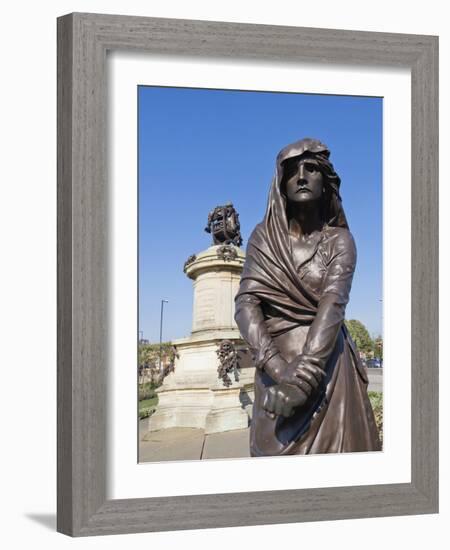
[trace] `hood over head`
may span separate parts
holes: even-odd
[[[281,191],[281,185],[283,180],[284,166],[285,161],[292,158],[305,156],[314,158],[318,163],[319,168],[324,177],[325,193],[325,202],[323,210],[324,221],[327,225],[331,226],[348,228],[348,226],[339,191],[341,181],[329,159],[330,151],[327,146],[318,140],[313,138],[305,138],[286,146],[278,153],[276,161],[276,172],[271,187],[265,220],[267,223],[267,218],[271,216],[271,210],[278,217],[282,219],[282,224],[287,232],[288,225],[286,214],[286,199]]]

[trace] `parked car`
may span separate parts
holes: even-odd
[[[382,363],[380,359],[378,358],[372,358],[374,359],[369,359],[366,364],[367,368],[380,368],[382,367]]]

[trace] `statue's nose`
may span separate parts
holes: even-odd
[[[298,176],[299,180],[304,180],[305,173],[305,169],[303,163],[300,163],[298,167]]]

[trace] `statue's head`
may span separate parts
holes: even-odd
[[[313,154],[302,154],[304,155],[289,158],[283,163],[282,193],[286,199],[287,203],[299,205],[310,204],[315,204],[319,205],[324,198],[325,188],[324,175],[320,169],[318,161]]]
[[[339,193],[340,179],[329,159],[330,153],[328,147],[317,139],[305,138],[283,148],[277,156],[277,174],[280,187],[280,192],[288,204],[316,204],[321,210],[324,221],[329,222],[335,219],[338,214],[337,209],[341,210]],[[339,225],[346,225],[346,221],[342,219]]]
[[[230,201],[224,205],[215,207],[208,215],[208,222],[205,231],[212,234],[214,244],[233,244],[236,246],[241,246],[242,242],[240,231],[239,217],[232,203]]]
[[[220,347],[220,351],[226,354],[228,354],[232,351],[233,347],[233,345],[229,340],[225,340],[221,342]]]
[[[283,148],[277,156],[277,167],[280,179],[282,192],[288,199],[287,190],[287,183],[298,182],[301,188],[302,179],[314,186],[312,190],[313,198],[317,199],[318,187],[322,186],[321,192],[326,193],[334,192],[339,194],[340,179],[329,159],[330,153],[328,147],[317,139],[305,138]],[[303,200],[311,200],[305,191]],[[290,193],[293,199],[293,193]]]

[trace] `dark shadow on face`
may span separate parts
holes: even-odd
[[[321,200],[324,192],[324,177],[319,168],[317,160],[310,156],[302,156],[289,159],[284,163],[283,190],[288,202],[292,204],[299,204],[308,203]]]

